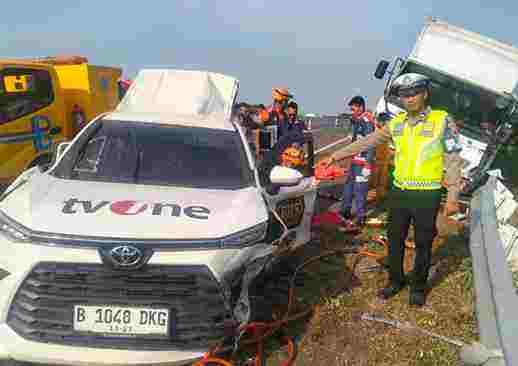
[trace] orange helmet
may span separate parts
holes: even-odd
[[[278,101],[283,102],[287,100],[292,97],[287,88],[274,88],[272,91],[272,97],[274,101]]]
[[[261,109],[258,113],[259,117],[261,121],[261,122],[266,123],[270,119],[270,115],[267,109]]]
[[[288,167],[300,167],[304,165],[305,161],[304,152],[302,148],[292,145],[284,150],[281,156],[281,165]]]

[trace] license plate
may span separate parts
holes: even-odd
[[[170,313],[169,309],[131,307],[76,305],[74,307],[74,320],[73,322],[75,331],[109,334],[126,335],[130,336],[141,335],[168,336],[170,327]]]
[[[279,215],[289,229],[291,229],[297,226],[301,223],[303,216],[305,208],[304,197],[299,197],[295,198],[289,199],[279,202],[276,209]]]

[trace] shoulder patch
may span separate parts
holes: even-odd
[[[392,131],[392,135],[395,137],[399,136],[403,136],[404,126],[405,126],[404,122],[399,122],[395,124]]]

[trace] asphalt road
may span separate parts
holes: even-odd
[[[330,117],[325,117],[307,118],[306,121],[306,125],[312,124],[311,125],[311,129],[314,130],[318,130],[324,128],[334,128],[335,126],[336,120],[336,116],[328,116]]]

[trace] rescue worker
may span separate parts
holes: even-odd
[[[268,115],[268,123],[272,125],[277,126],[277,138],[280,139],[285,131],[285,125],[287,120],[286,109],[288,102],[289,98],[293,97],[286,88],[274,88],[272,91],[273,104],[267,109]]]
[[[461,184],[461,169],[464,163],[459,153],[461,149],[458,139],[458,130],[446,111],[432,109],[428,104],[431,80],[422,74],[408,73],[400,76],[394,81],[393,85],[406,110],[392,118],[385,126],[367,137],[337,151],[328,159],[327,164],[353,156],[357,153],[391,140],[395,146],[394,161],[395,165],[393,186],[389,198],[389,219],[388,228],[389,248],[388,252],[389,270],[389,284],[379,292],[379,296],[385,300],[397,294],[407,283],[403,268],[405,243],[410,223],[414,225],[416,254],[413,275],[414,279],[410,286],[409,304],[420,306],[425,304],[427,279],[431,261],[432,242],[436,234],[436,218],[440,207],[442,182],[447,189],[447,198],[444,212],[448,215],[458,212],[458,194]]]
[[[303,173],[304,166],[306,162],[304,151],[300,145],[296,143],[290,145],[282,152],[281,157],[281,166],[292,168],[297,170],[302,173]]]
[[[373,147],[355,155],[352,160],[351,168],[348,178],[344,185],[342,201],[341,214],[345,220],[352,220],[352,215],[351,213],[353,198],[355,199],[356,213],[354,222],[355,226],[360,227],[365,223],[365,209],[369,185],[369,179],[372,171],[375,155],[375,148]],[[365,112],[365,99],[360,96],[355,96],[350,100],[348,104],[351,109],[351,141],[354,142],[366,137],[375,131],[375,123],[372,115]]]
[[[294,101],[290,101],[287,106],[287,122],[284,126],[282,135],[293,131],[297,131],[302,133],[305,129],[305,125],[304,122],[298,119],[298,104]]]

